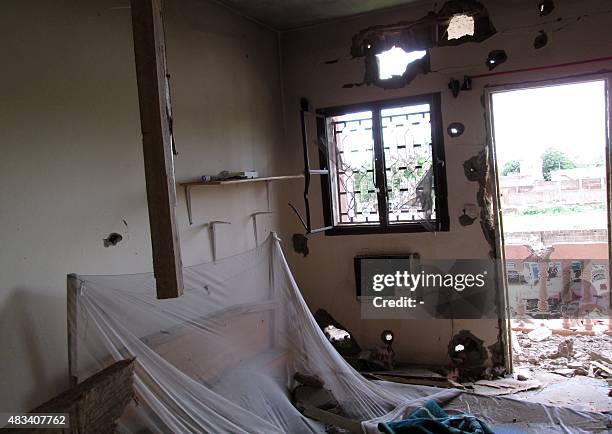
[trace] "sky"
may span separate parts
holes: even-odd
[[[495,145],[499,166],[502,167],[507,161],[539,158],[547,148],[554,147],[563,151],[570,159],[587,162],[598,160],[605,161],[605,124],[606,120],[605,105],[605,81],[592,81],[587,82],[494,93],[492,97],[493,105],[493,117],[495,136]]]

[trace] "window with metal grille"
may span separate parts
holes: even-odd
[[[325,122],[319,123],[319,137],[326,139],[329,162],[321,162],[329,168],[329,179],[322,183],[326,226],[333,226],[327,234],[440,231],[448,230],[449,225],[444,160],[444,151],[440,109],[440,94],[433,94],[390,101],[384,101],[318,110],[325,118]]]

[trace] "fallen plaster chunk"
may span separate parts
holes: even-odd
[[[540,342],[545,340],[552,336],[552,330],[546,327],[540,327],[538,328],[533,330],[527,334],[530,340],[537,342]]]

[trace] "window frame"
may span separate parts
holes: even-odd
[[[390,224],[388,220],[387,189],[386,183],[381,114],[381,110],[408,105],[429,104],[430,108],[430,120],[432,135],[432,162],[435,190],[435,201],[436,219],[433,224],[435,232],[449,231],[449,220],[444,138],[441,109],[441,93],[428,94],[367,102],[332,107],[316,110],[320,120],[317,124],[317,136],[323,140],[327,140],[327,121],[329,117],[338,116],[353,112],[364,111],[372,111],[372,129],[375,159],[375,183],[378,188],[377,198],[380,222],[376,224],[339,225],[335,223],[333,213],[333,195],[331,189],[335,181],[331,179],[332,173],[329,152],[319,152],[320,164],[329,170],[329,176],[321,176],[324,221],[326,227],[332,227],[325,231],[325,235],[350,235],[396,233],[412,233],[427,232],[431,231],[421,222],[410,223]],[[329,142],[324,145],[329,146]]]

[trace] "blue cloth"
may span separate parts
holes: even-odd
[[[434,400],[427,400],[424,405],[416,410],[406,419],[400,421],[384,423],[380,423],[378,426],[379,431],[388,434],[464,434],[468,433],[483,434],[494,434],[492,430],[474,416],[462,413],[457,415],[449,416]]]

